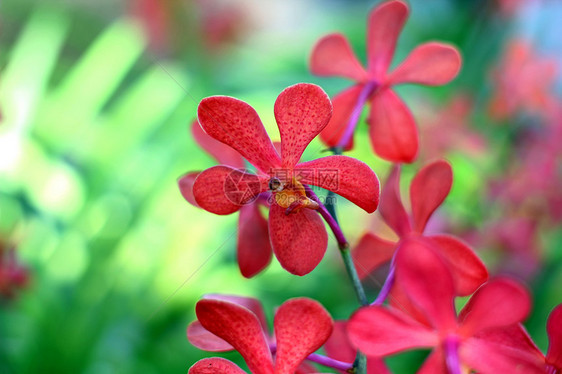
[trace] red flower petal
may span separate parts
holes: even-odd
[[[420,307],[437,330],[444,331],[456,328],[456,314],[454,306],[454,288],[452,276],[444,261],[428,243],[420,240],[408,239],[402,242],[396,255],[396,276],[404,291],[416,306]]]
[[[512,280],[505,278],[498,278],[487,283],[478,289],[460,313],[459,318],[462,325],[461,329],[467,335],[473,335],[488,328],[507,326],[513,324],[521,322],[528,316],[531,306],[531,301],[529,293],[523,286]]]
[[[522,324],[518,323],[506,327],[504,326],[497,328],[489,328],[473,336],[491,343],[496,343],[500,345],[505,345],[528,353],[537,357],[539,361],[544,361],[544,356],[532,340]]]
[[[259,204],[251,204],[243,206],[240,210],[237,252],[237,258],[240,270],[244,277],[250,278],[262,271],[271,262],[272,252],[269,236],[267,222],[260,212]]]
[[[428,220],[432,214],[446,198],[450,191],[453,179],[452,170],[450,164],[443,160],[438,160],[427,165],[419,171],[411,182],[410,191],[410,197],[412,205],[412,212],[414,223],[414,228],[417,232],[422,233]]]
[[[456,294],[460,296],[470,295],[488,279],[488,272],[484,264],[469,246],[458,239],[448,235],[436,235],[427,237],[427,238],[440,248],[440,252],[448,263],[450,269],[452,273],[455,286]]]
[[[409,13],[409,8],[403,1],[388,1],[376,7],[370,14],[368,22],[367,49],[368,48],[368,72],[377,79],[382,79],[386,72],[392,60],[397,40],[407,18]]]
[[[313,300],[305,298],[294,298],[283,303],[276,313],[274,321],[274,327],[277,344],[277,348],[275,370],[276,373],[293,373],[306,357],[322,346],[332,333],[333,320],[327,311],[317,302]]]
[[[389,161],[411,163],[415,158],[418,151],[418,135],[416,125],[413,117],[409,109],[399,97],[390,89],[382,89],[373,96],[368,120],[370,127],[370,134],[371,140],[375,153],[382,158]]]
[[[400,195],[400,165],[395,164],[392,169],[382,189],[380,206],[379,211],[385,222],[397,235],[401,237],[411,232],[411,227],[408,215],[405,210]]]
[[[352,347],[347,335],[346,326],[347,328],[347,321],[334,321],[333,331],[331,335],[324,345],[324,349],[330,358],[340,361],[352,363],[356,357],[356,349]]]
[[[318,213],[309,209],[305,208],[287,215],[285,213],[285,209],[281,207],[277,204],[273,203],[270,208],[269,219],[269,231],[273,250],[282,267],[291,273],[297,275],[305,275],[312,271],[319,263],[322,259],[327,247],[327,234],[323,222]]]
[[[260,192],[267,190],[268,178],[235,169],[225,166],[220,165],[208,169],[200,173],[193,185],[193,195],[198,205],[209,212],[221,215],[225,215],[230,214],[238,210],[244,205],[252,202]]]
[[[352,346],[347,335],[347,321],[336,321],[334,324],[334,328],[332,334],[324,345],[324,349],[328,357],[339,361],[353,363],[356,357],[357,350]],[[391,374],[383,360],[377,357],[367,357],[367,374]]]
[[[325,36],[318,41],[313,48],[310,58],[310,69],[312,74],[323,76],[339,76],[349,78],[355,81],[364,81],[367,77],[367,73],[356,57],[346,37],[338,33],[334,33]]]
[[[359,278],[362,280],[370,274],[370,273],[381,265],[391,260],[397,245],[397,243],[385,240],[371,233],[367,233],[362,236],[359,242],[352,251],[354,262]]]
[[[360,308],[351,318],[348,324],[348,336],[353,346],[368,355],[377,356],[385,356],[413,348],[426,347],[431,347],[438,344],[438,336],[431,330],[417,322],[401,312],[377,306]]]
[[[371,213],[376,210],[379,200],[379,182],[375,173],[364,163],[356,159],[346,156],[336,155],[322,158],[298,164],[295,170],[296,175],[301,177],[301,183],[315,185],[331,191],[349,200],[369,213]]]
[[[282,156],[282,161],[283,167],[291,168],[298,163],[303,152],[313,138],[317,136],[328,123],[332,114],[332,105],[328,96],[319,86],[311,84],[301,83],[289,87],[282,91],[275,102],[274,109],[275,117],[280,131]]]
[[[549,344],[548,351],[546,357],[546,363],[553,365],[558,369],[562,369],[562,304],[554,308],[550,314],[547,323],[547,331],[549,338]]]
[[[433,351],[426,359],[423,364],[420,368],[415,374],[449,374],[449,371],[446,365],[445,357],[441,348],[437,346]]]
[[[442,85],[447,83],[456,77],[460,69],[462,63],[460,54],[456,48],[450,45],[436,42],[429,42],[418,46],[408,56],[388,77],[388,84],[411,83],[415,83],[427,85]]]
[[[201,148],[202,148],[207,152],[221,164],[227,165],[236,168],[244,168],[244,161],[241,155],[235,150],[229,146],[224,144],[221,142],[216,140],[204,132],[198,121],[193,121],[191,128],[192,135]]]
[[[275,150],[256,111],[248,104],[235,98],[223,96],[213,96],[202,100],[198,108],[198,120],[205,132],[212,137],[236,150],[253,165],[263,172],[268,173],[271,168],[279,167],[281,163],[279,156]]]
[[[198,361],[189,369],[188,374],[247,374],[235,364],[228,360],[222,358],[216,357],[211,358],[206,358]]]
[[[206,351],[219,352],[225,351],[229,351],[235,349],[229,343],[210,332],[202,326],[200,322],[197,320],[189,324],[187,330],[187,337],[190,343],[198,348]]]
[[[329,147],[334,147],[338,146],[343,135],[349,123],[350,118],[359,96],[363,88],[362,83],[351,87],[334,96],[332,100],[333,110],[333,114],[328,124],[320,134],[321,140]],[[351,150],[353,147],[353,137],[351,137],[350,142],[344,148],[344,150]]]
[[[193,185],[196,178],[200,173],[200,171],[196,171],[198,172],[193,172],[187,173],[178,179],[178,185],[181,193],[185,200],[194,206],[199,207],[193,195]]]
[[[206,299],[219,300],[230,302],[241,306],[247,309],[256,315],[261,325],[264,332],[267,332],[269,328],[263,308],[261,303],[259,300],[252,297],[248,297],[226,294],[207,294],[202,297],[202,299]]]
[[[513,373],[528,374],[545,374],[544,362],[537,359],[537,355],[532,355],[520,350],[511,347],[490,342],[482,339],[470,338],[463,342],[458,353],[463,363],[472,369],[481,374]]]
[[[197,318],[206,329],[228,342],[240,353],[245,360],[250,370],[254,373],[258,373],[271,374],[273,371],[271,354],[263,331],[257,316],[247,309],[231,302],[213,299],[202,299],[196,305],[196,310]]]

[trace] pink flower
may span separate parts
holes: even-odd
[[[195,200],[200,207],[215,214],[224,215],[233,213],[265,191],[270,191],[273,196],[269,211],[268,226],[272,248],[281,265],[290,272],[297,275],[304,275],[313,270],[321,260],[327,247],[327,234],[320,216],[314,211],[319,205],[305,194],[305,184],[315,185],[335,192],[368,212],[372,212],[377,208],[379,195],[379,182],[373,171],[363,162],[344,156],[330,156],[307,162],[299,163],[300,158],[307,145],[327,124],[331,116],[332,108],[329,98],[321,88],[315,85],[302,83],[286,88],[275,101],[274,113],[281,135],[281,157],[271,142],[255,110],[245,102],[226,96],[208,97],[201,102],[198,109],[198,121],[207,134],[237,151],[256,168],[257,175],[224,165],[216,166],[199,173],[193,185],[193,193]]]
[[[192,324],[188,329],[188,338],[195,345],[204,349],[215,351],[222,351],[233,348],[241,354],[253,374],[294,373],[308,356],[321,347],[331,334],[333,326],[333,321],[328,312],[316,301],[306,298],[295,298],[287,301],[280,306],[275,315],[274,322],[275,340],[269,336],[263,312],[257,300],[237,297],[212,295],[199,301],[195,307],[199,325]],[[245,373],[238,366],[227,360],[217,357],[200,360],[189,369],[189,374],[226,373]],[[276,341],[275,358],[271,355],[270,344]],[[238,303],[246,304],[248,307],[243,306]]]
[[[410,198],[412,210],[411,214],[407,213],[401,201],[399,187],[400,167],[395,165],[382,190],[380,207],[379,211],[383,219],[398,236],[400,241],[394,242],[383,239],[372,233],[366,233],[355,248],[353,252],[357,270],[360,278],[364,278],[374,269],[391,260],[397,250],[406,242],[413,239],[426,241],[431,247],[436,249],[448,263],[453,273],[456,292],[460,295],[469,295],[489,277],[485,266],[468,245],[453,236],[441,234],[435,235],[424,234],[427,222],[433,213],[446,198],[451,188],[453,179],[451,166],[445,160],[439,160],[431,163],[422,168],[414,177],[410,186]]]
[[[504,278],[499,278],[488,282],[479,288],[457,317],[454,304],[455,290],[454,282],[446,263],[423,241],[412,240],[406,243],[397,254],[396,265],[396,280],[406,296],[389,307],[373,306],[361,309],[353,315],[349,322],[348,329],[350,340],[357,348],[368,355],[384,356],[416,348],[434,348],[418,373],[423,374],[450,373],[461,374],[461,368],[485,374],[510,373],[544,373],[543,366],[536,360],[536,351],[522,340],[517,347],[508,342],[520,335],[516,327],[528,314],[532,303],[527,290],[514,281]],[[517,332],[506,342],[498,337]]]
[[[29,281],[29,275],[28,270],[19,263],[16,257],[16,253],[14,248],[9,248],[0,243],[0,298],[10,299],[16,296],[17,291],[25,287]]]
[[[537,56],[529,43],[523,40],[514,40],[508,45],[502,60],[494,72],[492,77],[495,90],[490,102],[490,115],[497,120],[505,120],[521,111],[527,111],[537,114],[549,113],[556,105],[557,99],[553,93],[552,87],[558,73],[556,60]]]
[[[562,372],[562,303],[552,310],[547,321],[547,331],[549,339],[549,347],[545,359],[548,369],[547,373],[552,374],[558,374]]]
[[[429,42],[416,47],[405,60],[393,71],[388,71],[394,53],[396,42],[409,13],[408,5],[401,1],[388,1],[374,8],[369,17],[367,36],[367,70],[363,68],[355,56],[346,38],[341,34],[330,34],[319,40],[313,50],[310,61],[310,67],[313,74],[324,76],[342,76],[353,80],[357,83],[333,98],[334,116],[326,128],[321,134],[321,139],[330,147],[338,146],[343,140],[346,149],[352,148],[352,137],[347,141],[342,138],[347,129],[348,122],[360,99],[370,101],[371,107],[368,119],[371,140],[375,153],[384,159],[395,162],[411,162],[415,159],[418,149],[418,135],[414,119],[409,109],[391,88],[396,85],[406,83],[414,83],[426,85],[441,85],[449,82],[458,74],[461,64],[460,53],[452,46],[436,42]]]
[[[259,206],[266,203],[263,199],[257,199],[254,203],[249,203],[241,207],[238,224],[237,259],[241,273],[245,277],[250,278],[262,271],[271,262],[272,252],[269,237],[267,222],[261,213]],[[233,149],[207,135],[201,128],[198,122],[194,121],[191,127],[192,135],[197,143],[220,163],[241,169],[245,166],[244,159]],[[178,180],[179,190],[185,199],[194,206],[198,206],[193,195],[193,184],[200,171],[187,173]]]
[[[324,349],[329,357],[341,361],[353,362],[355,359],[358,351],[351,344],[347,335],[347,321],[336,321],[334,324],[334,328],[332,334],[324,345]],[[389,374],[391,373],[381,358],[373,357],[369,357],[367,360],[367,374]]]

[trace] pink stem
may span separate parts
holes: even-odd
[[[344,149],[350,141],[352,137],[359,120],[360,115],[367,100],[372,93],[379,87],[379,83],[375,81],[369,81],[365,83],[358,97],[355,105],[352,112],[345,130],[336,148]]]

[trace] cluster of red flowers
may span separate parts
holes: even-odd
[[[347,372],[389,373],[382,358],[402,351],[420,348],[433,350],[417,373],[559,373],[562,369],[562,305],[553,310],[546,325],[551,344],[546,355],[540,352],[521,324],[530,313],[531,299],[526,288],[514,280],[503,277],[489,279],[488,270],[468,244],[453,235],[425,233],[428,220],[449,194],[453,181],[451,164],[443,160],[431,161],[417,172],[409,187],[411,214],[406,211],[400,195],[400,163],[413,163],[418,153],[419,144],[417,128],[410,110],[391,88],[400,83],[440,85],[451,81],[460,70],[461,58],[455,47],[436,42],[419,45],[393,72],[388,72],[398,37],[409,13],[408,5],[399,0],[392,0],[379,5],[370,13],[367,32],[368,64],[365,70],[355,58],[345,37],[337,33],[324,37],[314,47],[311,58],[311,71],[319,75],[338,75],[353,79],[357,84],[330,99],[319,86],[302,83],[286,88],[275,101],[274,112],[281,139],[280,144],[273,144],[255,110],[244,102],[230,97],[215,96],[204,99],[198,107],[198,121],[193,123],[192,132],[197,142],[221,164],[201,172],[188,173],[179,180],[180,190],[188,202],[214,214],[225,215],[239,212],[238,263],[243,276],[252,277],[268,266],[273,252],[283,268],[294,275],[305,276],[319,264],[327,248],[327,234],[322,218],[333,232],[345,261],[351,261],[348,243],[336,220],[333,206],[320,200],[309,186],[313,185],[331,191],[370,213],[378,209],[386,224],[396,233],[398,240],[393,243],[373,233],[366,233],[353,250],[353,262],[347,268],[362,306],[347,320],[334,322],[328,312],[316,301],[306,298],[294,298],[283,303],[275,313],[273,335],[269,332],[262,307],[256,299],[221,295],[206,295],[196,305],[197,320],[187,328],[189,342],[202,349],[215,352],[237,350],[252,373],[309,373],[318,371],[312,363]],[[382,158],[395,163],[381,190],[379,207],[379,179],[364,162],[338,154],[353,147],[353,133],[366,102],[371,104],[368,121],[374,152]],[[391,268],[378,297],[371,303],[367,301],[359,281],[387,261]],[[190,367],[189,373],[244,373],[236,364],[222,358],[206,358]],[[301,163],[301,155],[316,135],[337,154]],[[455,307],[455,297],[471,296],[459,314]],[[254,167],[255,172],[244,170],[246,162]],[[266,221],[261,206],[270,210]],[[326,355],[315,353],[322,346]]]

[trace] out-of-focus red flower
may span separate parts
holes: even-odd
[[[547,323],[547,332],[549,339],[549,345],[547,353],[545,357],[545,361],[548,366],[549,374],[557,374],[562,372],[562,304],[554,308],[550,314]]]
[[[352,113],[361,102],[358,102],[361,96],[367,97],[371,104],[368,120],[370,127],[370,136],[375,153],[384,159],[395,162],[413,162],[418,151],[418,135],[414,119],[409,109],[391,88],[395,85],[406,83],[414,83],[426,85],[441,85],[449,82],[458,74],[461,64],[461,58],[457,49],[449,45],[436,42],[425,43],[415,48],[405,60],[393,72],[388,72],[397,40],[409,13],[408,5],[401,1],[390,1],[377,6],[370,14],[368,22],[367,41],[368,62],[366,71],[355,56],[347,39],[341,34],[331,34],[320,39],[314,47],[310,60],[310,68],[313,74],[324,76],[342,76],[353,80],[358,83],[333,98],[334,115],[326,128],[321,134],[321,138],[328,146],[333,147],[340,145]],[[352,148],[352,136],[349,141],[342,145],[347,149]]]
[[[443,108],[439,108],[426,102],[420,109],[419,119],[420,127],[420,154],[418,159],[425,160],[435,159],[444,156],[452,151],[456,152],[460,152],[473,157],[481,155],[485,152],[487,145],[486,139],[476,132],[471,130],[469,124],[468,120],[473,107],[472,99],[466,95],[458,95],[453,97],[449,103]]]
[[[260,204],[267,205],[267,201],[263,199],[257,199],[253,202],[240,207],[238,238],[237,243],[237,259],[241,273],[245,277],[250,278],[262,271],[271,262],[272,252],[266,220],[260,211]],[[233,149],[207,135],[201,128],[198,122],[194,121],[191,126],[192,135],[197,143],[221,164],[231,166],[238,169],[243,169],[245,165],[242,157]],[[187,173],[178,180],[179,189],[185,199],[194,206],[198,206],[193,195],[193,184],[200,171]]]
[[[423,235],[427,222],[433,213],[445,199],[451,189],[453,178],[451,166],[445,160],[438,160],[427,165],[418,172],[412,181],[410,187],[410,198],[412,210],[410,216],[406,211],[402,203],[399,187],[400,169],[399,165],[394,166],[382,190],[379,211],[384,220],[399,237],[399,242],[394,242],[383,239],[372,233],[366,233],[354,249],[353,253],[359,277],[363,279],[374,269],[391,260],[397,250],[406,242],[413,239],[426,241],[429,245],[437,250],[448,263],[453,273],[457,295],[469,295],[487,279],[488,273],[484,265],[468,245],[453,236],[441,234],[437,235]]]
[[[296,298],[287,301],[280,306],[275,315],[274,322],[274,338],[269,335],[261,305],[254,299],[226,296],[212,295],[199,301],[196,306],[197,322],[188,328],[188,339],[196,346],[206,350],[219,351],[235,349],[242,355],[252,373],[257,374],[308,372],[308,367],[301,367],[303,360],[323,345],[332,333],[333,321],[328,312],[316,301],[306,298]],[[190,374],[207,373],[245,373],[238,366],[227,360],[217,357],[200,360],[189,369]],[[272,357],[270,345],[275,343],[275,358]]]
[[[492,80],[494,92],[490,102],[490,115],[497,120],[505,120],[521,112],[528,112],[539,115],[543,115],[551,111],[556,104],[556,98],[553,94],[552,87],[558,72],[556,60],[539,56],[533,51],[533,46],[524,40],[515,39],[507,47],[505,53],[497,68],[493,71]]]
[[[530,297],[526,289],[514,281],[504,278],[499,278],[488,282],[479,288],[457,317],[454,304],[455,290],[454,281],[446,263],[425,242],[412,240],[405,244],[397,254],[396,263],[396,280],[406,297],[388,307],[372,306],[361,309],[353,315],[348,324],[349,337],[353,345],[368,355],[385,356],[416,348],[434,348],[418,372],[425,374],[448,373],[461,373],[461,367],[474,370],[483,374],[512,373],[544,373],[544,364],[537,360],[536,352],[533,348],[516,349],[513,343],[504,343],[499,339],[497,331],[509,332],[528,315],[531,305]],[[489,336],[491,332],[495,332],[493,337]],[[521,342],[520,347],[527,347]]]
[[[19,263],[16,257],[15,249],[7,247],[2,243],[0,243],[0,297],[8,299],[15,297],[17,292],[28,284],[29,280],[29,274],[27,269]]]
[[[324,349],[329,357],[344,362],[352,362],[356,359],[357,351],[351,344],[347,335],[347,321],[336,321],[334,324],[334,328],[332,334],[324,345]],[[367,360],[367,374],[391,374],[391,373],[384,363],[382,359],[375,357],[369,357]],[[340,372],[344,373],[346,372],[340,371]]]
[[[248,173],[228,166],[222,165],[205,170],[197,176],[193,185],[193,193],[195,200],[200,207],[215,214],[224,215],[236,212],[243,206],[257,198],[259,194],[268,191],[272,193],[268,222],[269,234],[273,250],[281,265],[292,274],[303,275],[313,270],[321,260],[327,247],[327,234],[320,216],[314,211],[319,205],[306,195],[304,184],[314,185],[333,191],[370,213],[377,208],[379,196],[379,182],[374,172],[363,162],[344,156],[330,156],[307,162],[299,163],[300,158],[307,145],[328,124],[332,109],[329,98],[321,88],[315,85],[302,83],[286,88],[275,101],[274,112],[281,136],[281,156],[279,156],[254,109],[244,102],[230,97],[220,96],[206,98],[200,104],[198,110],[199,122],[208,135],[236,150],[257,169],[257,174]]]

